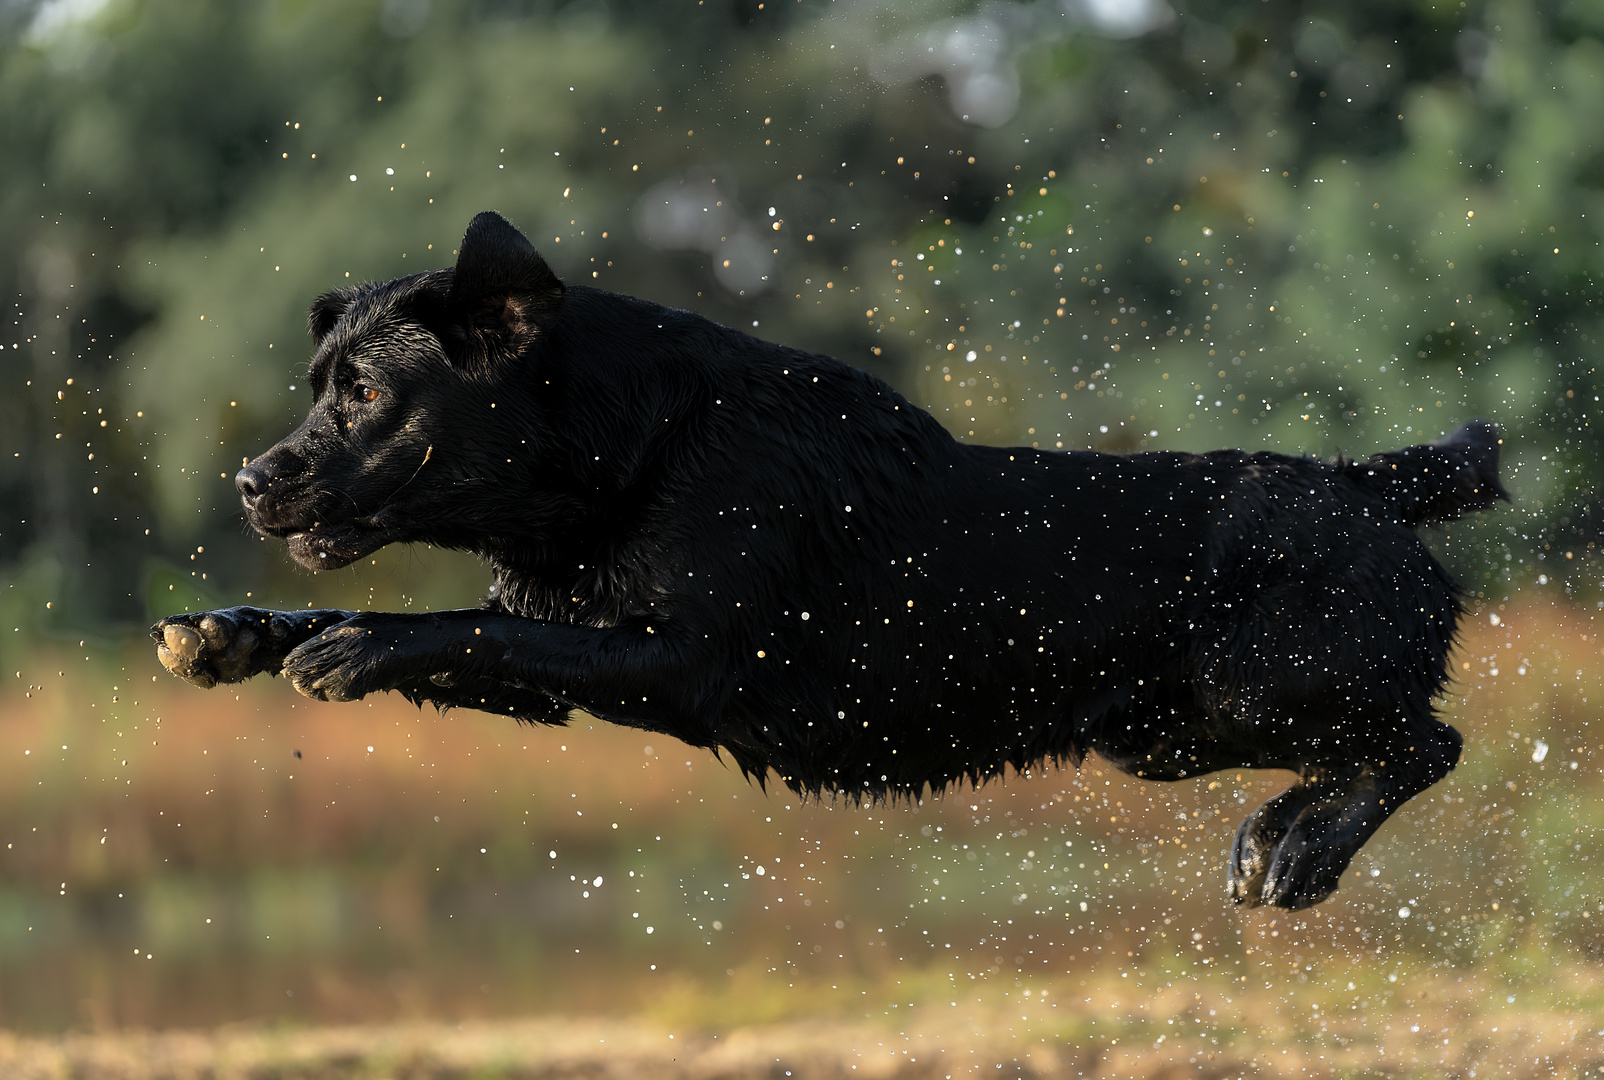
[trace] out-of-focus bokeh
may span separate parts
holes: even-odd
[[[389,0],[351,3],[8,0],[0,9],[0,285],[12,300],[0,350],[0,924],[0,1027],[36,1033],[291,1020],[310,1024],[584,1013],[639,1016],[683,1033],[805,1018],[944,1032],[977,1025],[1058,1047],[1247,1037],[1315,1059],[1415,1012],[1403,1061],[1565,1029],[1576,1064],[1597,988],[1584,974],[1603,946],[1591,698],[1602,696],[1597,341],[1604,190],[1604,7],[1583,3],[785,0]],[[1512,504],[1428,536],[1465,584],[1473,616],[1446,713],[1469,736],[1465,764],[1382,829],[1330,902],[1298,916],[1227,909],[1222,857],[1235,822],[1287,777],[1234,773],[1160,788],[1089,767],[1020,777],[909,806],[806,805],[749,787],[712,757],[597,723],[537,731],[469,712],[442,718],[393,700],[317,706],[270,682],[202,693],[170,681],[139,636],[153,616],[225,603],[426,608],[473,604],[486,581],[471,559],[430,549],[383,552],[353,570],[309,577],[243,528],[231,476],[305,412],[306,304],[327,288],[449,264],[467,220],[490,207],[514,220],[565,278],[669,303],[879,372],[967,441],[1113,450],[1226,446],[1353,456],[1434,438],[1473,415],[1500,423]]]

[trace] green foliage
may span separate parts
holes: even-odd
[[[1120,34],[1045,3],[766,4],[409,0],[331,5],[115,0],[73,22],[59,5],[14,8],[0,39],[1,285],[16,298],[0,371],[12,392],[0,398],[0,557],[16,573],[48,556],[66,569],[57,617],[66,627],[145,618],[145,596],[131,569],[161,559],[233,601],[267,584],[325,601],[361,596],[373,577],[289,578],[277,551],[243,537],[230,480],[239,463],[285,432],[304,409],[302,313],[312,296],[348,280],[381,279],[448,262],[470,215],[493,206],[521,225],[565,278],[686,306],[773,339],[828,352],[883,373],[967,440],[1113,449],[1217,446],[1356,455],[1434,437],[1474,414],[1503,424],[1515,508],[1454,529],[1445,548],[1461,573],[1497,592],[1540,572],[1585,588],[1604,467],[1597,431],[1598,250],[1604,179],[1604,56],[1593,6],[1447,2],[1153,5],[1146,32]]]

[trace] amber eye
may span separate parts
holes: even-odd
[[[377,390],[363,384],[358,384],[352,388],[354,393],[360,400],[367,402],[373,402],[378,398],[379,394]]]

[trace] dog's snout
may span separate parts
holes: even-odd
[[[235,485],[241,497],[248,505],[257,501],[267,490],[271,483],[271,477],[268,472],[255,463],[246,464],[235,476]]]

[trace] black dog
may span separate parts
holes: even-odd
[[[1455,587],[1410,527],[1487,507],[1499,496],[1497,430],[1474,421],[1444,440],[1349,463],[1236,451],[1109,455],[963,445],[884,382],[833,359],[766,343],[684,311],[560,282],[512,225],[488,212],[469,225],[456,267],[330,292],[311,307],[313,409],[298,430],[241,470],[236,481],[251,523],[312,570],[343,566],[391,542],[425,542],[479,553],[496,577],[482,608],[425,614],[237,609],[169,617],[152,629],[163,665],[202,687],[280,671],[309,697],[350,701],[379,690],[556,725],[572,709],[724,751],[760,783],[771,770],[795,791],[870,797],[919,792],[1095,751],[1133,775],[1169,781],[1227,768],[1289,768],[1300,780],[1241,824],[1229,860],[1229,893],[1238,903],[1301,908],[1329,896],[1355,852],[1393,811],[1455,766],[1461,738],[1433,716],[1460,610]]]

